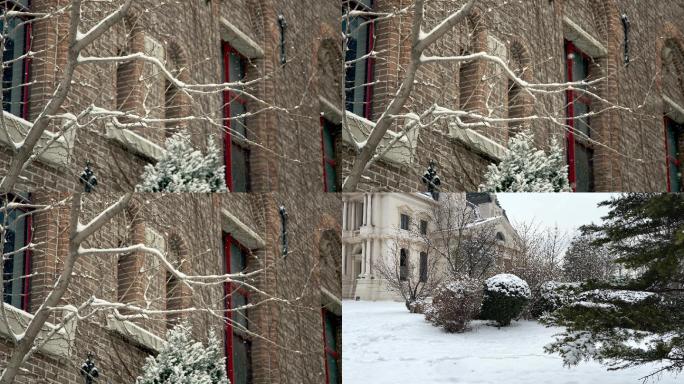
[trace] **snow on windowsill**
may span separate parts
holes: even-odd
[[[58,167],[64,167],[68,166],[75,140],[75,129],[70,129],[60,135],[50,131],[44,131],[35,148],[34,152],[43,152],[38,156],[38,160],[46,164]],[[33,124],[4,110],[3,115],[5,129],[0,128],[0,142],[11,147],[23,142],[29,130]]]
[[[500,144],[473,130],[468,128],[462,128],[455,124],[449,124],[449,136],[461,143],[471,150],[484,156],[499,162],[505,157],[508,152],[508,149]]]
[[[604,45],[599,40],[595,38],[589,33],[583,29],[576,23],[566,16],[564,16],[563,19],[564,33],[567,40],[572,41],[575,46],[588,55],[594,58],[600,58],[608,55],[608,51]]]
[[[257,249],[265,247],[266,243],[259,235],[227,210],[222,209],[221,213],[223,230],[244,246],[250,249]]]
[[[74,319],[64,324],[62,328],[56,331],[52,338],[43,344],[40,349],[41,352],[53,356],[66,358],[70,356],[70,351],[74,345],[76,325],[76,320]],[[28,324],[34,316],[31,314],[15,307],[7,303],[3,303],[6,315],[8,317],[6,322],[0,319],[0,335],[11,338],[7,324],[9,324],[9,328],[16,334],[23,334]],[[57,326],[53,324],[46,322],[36,341],[40,341],[46,338],[48,333],[53,331]]]
[[[165,149],[140,135],[130,130],[117,128],[110,124],[107,123],[105,137],[118,143],[123,146],[127,150],[136,154],[155,161],[159,161],[164,155],[166,151]]]
[[[226,19],[222,17],[220,18],[221,32],[221,36],[223,40],[229,43],[231,47],[238,51],[240,54],[249,59],[264,58],[264,52],[263,48],[246,34],[241,31]]]
[[[387,145],[393,140],[397,140],[389,150],[385,152],[381,159],[388,162],[402,166],[412,164],[416,151],[419,128],[408,129],[401,138],[397,139],[400,133],[388,130],[378,146],[378,153],[384,150]],[[342,129],[342,137],[343,141],[355,147],[364,143],[369,136],[376,124],[369,120],[348,111],[344,111],[344,117],[349,129]],[[323,117],[334,123],[339,124],[343,124],[343,115],[341,109],[337,108],[333,103],[323,97],[319,97],[320,106]]]
[[[107,317],[106,329],[117,333],[126,339],[138,345],[153,351],[158,352],[162,349],[165,343],[165,340],[136,324],[129,321],[118,319],[112,315]]]

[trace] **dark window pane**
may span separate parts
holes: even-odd
[[[334,384],[341,384],[341,377],[339,367],[340,347],[338,343],[338,336],[340,333],[341,318],[327,311],[324,311],[325,335],[325,342],[326,364],[328,372],[329,383]]]
[[[248,340],[244,339],[238,335],[234,334],[233,339],[233,374],[234,376],[232,384],[246,384],[250,383],[251,351],[251,344]]]
[[[576,145],[575,150],[576,187],[577,192],[592,192],[594,188],[593,171],[593,151],[581,145]]]
[[[680,149],[679,144],[682,139],[682,133],[684,130],[681,126],[669,119],[667,121],[668,125],[667,130],[668,152],[668,168],[670,183],[670,190],[673,192],[682,192],[682,173],[681,175],[682,168],[678,161],[680,157]]]
[[[400,280],[404,281],[405,280],[407,279],[408,273],[408,251],[405,249],[401,249],[400,252]]]
[[[427,233],[427,228],[428,224],[427,221],[423,220],[421,220],[420,223],[420,232],[422,235],[426,235]]]
[[[250,187],[249,182],[249,151],[246,149],[232,142],[231,147],[231,166],[233,183],[231,192],[248,192]]]
[[[4,293],[3,301],[17,308],[22,308],[22,303],[24,295],[25,258],[26,256],[25,252],[20,252],[6,257],[3,265]],[[5,238],[5,242],[3,250],[3,255],[10,254],[20,249],[26,245],[26,224],[25,217],[19,217],[24,213],[19,211],[10,211],[7,216],[0,212],[0,224],[7,227],[4,232]]]
[[[577,138],[590,138],[591,136],[590,128],[589,123],[589,117],[582,117],[574,119],[574,130],[580,136]],[[588,105],[578,100],[575,100],[574,107],[574,116],[581,116],[585,115],[589,113],[590,109]]]
[[[368,58],[362,58],[369,53],[370,32],[368,20],[358,17],[353,17],[347,22],[346,18],[343,23],[343,31],[349,34],[347,41],[347,49],[345,57],[345,61],[349,63],[346,72],[345,80],[346,94],[346,109],[360,116],[365,116],[365,111],[366,91]]]
[[[230,106],[231,118],[230,122],[231,134],[238,138],[243,140],[248,138],[247,134],[246,125],[246,117],[237,117],[246,114],[246,109],[245,105],[241,102],[237,100],[233,99]]]
[[[408,230],[410,225],[410,219],[408,215],[402,214],[401,213],[400,220],[400,228],[403,230]]]
[[[15,18],[10,18],[7,26],[7,34],[3,56],[3,62],[8,64],[3,69],[3,110],[7,111],[17,116],[21,117],[23,108],[23,97],[22,93],[25,74],[24,60],[19,60],[9,63],[9,62],[22,56],[25,52],[25,36],[26,32],[25,25],[21,25],[22,20]],[[5,31],[5,26],[3,21],[0,21],[0,30]]]
[[[420,281],[423,282],[427,282],[428,276],[428,258],[427,253],[421,251],[420,256]]]

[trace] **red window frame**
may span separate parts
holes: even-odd
[[[232,155],[232,148],[233,140],[232,135],[231,102],[239,102],[247,111],[247,100],[239,94],[229,90],[223,90],[224,114],[224,148],[225,178],[226,186],[229,191],[233,192]],[[239,55],[243,74],[245,70],[244,57],[227,42],[223,41],[222,44],[224,72],[224,78],[226,82],[231,82],[236,80],[230,78],[231,73],[230,58],[231,54]],[[249,161],[247,161],[247,168],[245,171],[247,179],[247,189],[249,192],[250,186],[249,175],[250,171],[249,166]],[[247,150],[247,157],[250,152]]]
[[[324,346],[324,357],[326,377],[325,384],[336,384],[330,382],[330,368],[328,364],[328,358],[329,356],[336,360],[340,361],[339,360],[341,356],[340,352],[332,350],[328,347],[328,342],[326,332],[326,314],[332,313],[323,307],[321,311],[322,326],[322,330]],[[341,371],[338,371],[338,375],[341,375]]]
[[[364,106],[363,117],[367,119],[371,119],[372,109],[372,105],[374,73],[376,58],[374,57],[369,57],[366,61],[366,67],[364,93]],[[375,18],[371,17],[360,17],[368,22],[367,41],[367,54],[375,50]],[[360,9],[361,10],[371,11],[374,6],[374,0],[371,0],[370,6],[365,5],[356,0],[345,0],[345,6],[349,5],[349,9],[356,10]]]
[[[226,363],[227,375],[231,383],[235,383],[235,369],[233,355],[233,351],[234,333],[232,319],[233,321],[232,304],[232,294],[237,291],[249,300],[250,292],[242,287],[231,282],[226,282],[224,285],[224,293],[225,297],[224,304],[224,317],[226,318],[224,330]],[[249,250],[232,237],[230,233],[223,233],[224,253],[224,264],[225,272],[228,274],[238,272],[231,270],[231,247],[234,245],[239,248],[244,252],[246,258],[249,253]]]
[[[336,169],[337,165],[337,159],[331,159],[326,156],[325,139],[325,131],[330,128],[325,127],[328,124],[333,124],[322,117],[320,118],[321,134],[321,144],[322,158],[323,176],[324,192],[331,192],[331,187],[328,183],[328,177],[326,164],[332,167]],[[335,142],[333,142],[333,151],[336,157],[337,157],[337,151],[335,147]],[[331,134],[334,138],[335,135],[332,132]]]
[[[566,125],[570,127],[566,134],[567,148],[568,178],[574,192],[577,192],[576,180],[577,182],[576,163],[575,152],[577,141],[575,134],[575,109],[574,104],[576,99],[589,106],[592,104],[592,99],[583,94],[579,95],[572,89],[566,90],[567,102],[567,112]],[[568,82],[573,82],[573,65],[574,63],[571,55],[578,54],[588,61],[593,59],[575,46],[573,41],[565,40],[566,66],[566,70]],[[589,150],[593,151],[592,146],[582,145]]]
[[[31,249],[24,250],[24,278],[22,292],[19,294],[23,295],[20,309],[26,312],[29,312],[30,300],[30,277],[32,269],[32,253]],[[24,227],[24,247],[31,242],[32,232],[33,228],[32,221],[33,217],[28,209],[20,208],[16,209],[24,214],[25,214]],[[30,201],[30,196],[26,199],[16,195],[11,194],[5,199],[0,201],[14,201],[18,200],[23,203]],[[2,301],[4,304],[4,296]]]
[[[670,176],[670,166],[673,165],[681,171],[682,162],[679,159],[670,157],[669,138],[669,134],[670,124],[676,124],[673,120],[666,116],[664,118],[665,149],[666,159],[667,190],[667,192],[672,192],[672,185],[673,183]]]

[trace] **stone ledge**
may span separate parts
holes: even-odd
[[[665,115],[676,122],[680,124],[684,123],[684,107],[683,107],[667,96],[663,95],[663,107]]]
[[[449,129],[449,136],[466,146],[469,149],[473,151],[498,162],[502,160],[508,152],[508,149],[483,135],[471,129],[466,129],[459,127],[455,124],[450,124]]]
[[[324,288],[321,288],[322,304],[326,309],[338,316],[342,316],[342,301],[336,296]]]
[[[262,47],[226,19],[222,17],[220,18],[221,38],[225,41],[229,43],[231,47],[238,51],[240,54],[249,59],[256,59],[264,57],[264,51]]]
[[[226,210],[222,208],[221,212],[222,220],[222,226],[224,231],[229,234],[242,245],[250,249],[257,249],[266,247],[266,242],[254,231],[236,217]]]
[[[150,350],[157,352],[160,352],[166,342],[161,337],[157,336],[141,327],[138,325],[128,321],[118,319],[113,316],[108,316],[107,318],[106,329],[117,333],[126,339],[138,345]]]
[[[600,58],[608,55],[608,51],[604,45],[599,40],[595,38],[566,16],[563,16],[563,23],[565,38],[571,41],[582,51],[586,54],[594,58]]]
[[[382,157],[382,160],[402,166],[412,164],[415,156],[419,131],[416,127],[408,130]],[[348,126],[348,130],[342,129],[342,137],[343,141],[353,146],[356,145],[352,136],[357,139],[363,137],[364,141],[370,134],[376,123],[345,110],[344,115]],[[321,97],[319,99],[322,116],[335,124],[342,124],[343,116],[342,111],[329,101]],[[378,146],[379,150],[384,150],[386,145],[393,140],[395,140],[400,133],[388,130]]]
[[[39,351],[56,357],[67,358],[70,356],[70,352],[74,345],[76,326],[76,318],[63,325],[61,329],[57,330],[55,334],[40,347]],[[29,322],[33,317],[33,315],[20,309],[14,307],[6,303],[2,303],[8,317],[6,322],[0,319],[0,335],[8,338],[11,337],[7,325],[8,324],[10,329],[16,334],[22,334],[25,330]],[[58,326],[46,322],[37,339],[38,342],[46,337],[48,333],[54,331]]]
[[[57,167],[67,167],[69,163],[75,139],[75,129],[69,129],[61,135],[48,131],[44,131],[33,152],[43,151],[37,158],[40,162]],[[0,127],[0,142],[8,146],[15,145],[12,143],[22,142],[33,124],[6,111],[2,111],[6,130]]]
[[[151,160],[158,161],[165,155],[166,150],[160,146],[132,131],[127,129],[119,129],[110,124],[107,123],[105,137],[122,145],[126,150]]]

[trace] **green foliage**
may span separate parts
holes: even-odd
[[[484,296],[480,317],[483,319],[496,321],[501,326],[506,326],[510,325],[511,320],[519,318],[528,303],[530,299],[530,291],[527,283],[513,275],[501,274],[488,279],[485,283]],[[513,277],[510,279],[497,279],[501,277]]]
[[[192,340],[192,330],[188,325],[180,324],[169,331],[165,348],[155,357],[148,357],[143,368],[143,375],[137,378],[136,384],[229,384],[225,369],[225,361],[220,344],[212,333],[206,347],[199,342]]]
[[[563,306],[546,319],[547,323],[567,327],[567,331],[547,347],[547,351],[561,354],[566,364],[571,365],[585,359],[594,359],[616,369],[654,362],[661,364],[660,371],[680,372],[684,367],[684,240],[684,195],[672,194],[629,194],[601,203],[611,209],[602,224],[582,227],[583,234],[595,236],[594,244],[605,248],[610,252],[619,256],[616,260],[634,274],[631,278],[620,281],[589,281],[583,289],[588,290],[578,295],[571,303]]]
[[[549,281],[542,284],[533,294],[533,300],[531,306],[531,316],[537,319],[545,313],[550,313],[575,300],[577,296],[583,289],[583,285],[579,283],[562,283],[553,281]]]

